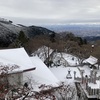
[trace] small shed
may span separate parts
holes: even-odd
[[[91,67],[95,66],[97,64],[98,60],[96,57],[91,56],[85,60],[84,59],[84,63],[88,63],[90,66]]]

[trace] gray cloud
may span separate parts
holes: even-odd
[[[99,16],[100,18],[100,0],[9,0],[9,2],[6,0],[0,0],[0,13],[1,17],[9,18],[10,19],[17,23],[27,24],[59,24],[59,23],[63,24],[73,22],[96,22],[100,21]]]

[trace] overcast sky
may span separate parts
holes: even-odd
[[[1,17],[12,20],[13,22],[28,25],[37,24],[35,25],[44,24],[59,24],[74,23],[78,23],[82,22],[87,23],[89,22],[94,23],[100,22],[100,0],[0,0],[0,17]]]

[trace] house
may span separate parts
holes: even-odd
[[[31,87],[32,85],[34,89],[39,90],[38,87],[38,86],[42,84],[51,85],[57,85],[57,84],[59,81],[46,66],[37,56],[31,57],[29,57],[25,50],[23,49],[25,48],[18,48],[14,49],[10,49],[0,50],[0,70],[3,66],[8,67],[10,67],[8,68],[12,70],[8,70],[7,75],[9,84],[14,85],[18,85],[22,84],[24,85],[26,83],[31,84]]]

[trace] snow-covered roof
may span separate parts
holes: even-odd
[[[25,48],[18,48],[16,49],[10,49],[0,50],[0,62],[1,68],[4,64],[4,66],[6,65],[11,66],[15,65],[19,66],[19,68],[12,71],[12,72],[25,71],[25,73],[23,73],[23,83],[29,79],[33,80],[32,84],[36,82],[38,86],[42,84],[57,86],[58,86],[58,83],[59,81],[47,67],[40,58],[36,56],[30,57],[29,57],[24,49]],[[33,72],[32,69],[36,67],[36,68]],[[32,71],[27,72],[27,70],[31,70]]]
[[[92,65],[96,64],[98,60],[98,59],[92,56],[89,57],[89,58],[84,61],[84,62],[89,63]]]
[[[15,71],[20,71],[33,68],[35,67],[29,57],[24,49],[25,48],[19,48],[15,49],[10,49],[0,50],[0,65],[3,66],[7,65],[9,66],[16,65],[20,67],[14,70]]]
[[[36,80],[38,81],[36,82],[42,83],[51,84],[52,86],[52,84],[56,85],[60,82],[59,81],[50,70],[43,62],[39,57],[35,56],[29,58],[32,60],[34,66],[36,66],[36,70],[34,70],[33,76],[35,79]]]

